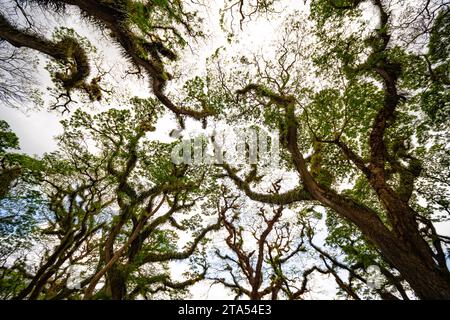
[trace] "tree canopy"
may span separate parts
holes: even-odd
[[[148,299],[188,297],[190,288],[214,286],[229,298],[272,299],[305,299],[319,297],[353,299],[450,299],[449,245],[450,193],[450,6],[446,1],[322,0],[301,1],[261,0],[185,1],[178,0],[17,0],[0,4],[0,101],[3,108],[56,113],[62,119],[56,150],[39,156],[20,152],[20,139],[5,120],[0,120],[0,296],[4,299]],[[173,270],[182,266],[182,276]],[[274,157],[266,159],[268,149]]]

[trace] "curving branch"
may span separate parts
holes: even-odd
[[[12,45],[18,48],[25,47],[41,52],[51,57],[67,66],[69,71],[65,73],[60,72],[55,74],[55,79],[60,82],[66,91],[66,95],[70,96],[70,92],[77,89],[85,91],[89,96],[91,100],[101,100],[101,92],[98,85],[99,78],[95,78],[88,82],[88,78],[90,74],[89,60],[83,47],[74,39],[69,37],[65,37],[61,40],[57,42],[53,42],[33,33],[19,29],[14,26],[0,13],[0,38],[6,40]]]

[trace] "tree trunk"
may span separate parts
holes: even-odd
[[[355,224],[368,240],[379,249],[383,257],[397,269],[411,286],[420,299],[450,299],[450,275],[448,271],[439,268],[434,258],[431,249],[419,233],[418,227],[414,217],[414,212],[409,206],[399,199],[395,195],[378,176],[374,175],[369,180],[387,211],[392,224],[393,230],[389,230],[374,211],[340,195],[318,184],[311,175],[307,168],[306,163],[298,147],[297,126],[294,115],[294,106],[290,103],[286,108],[286,120],[288,124],[288,130],[286,140],[287,148],[291,155],[295,166],[306,188],[316,200],[335,211],[342,217]]]
[[[115,266],[107,273],[108,283],[108,293],[110,293],[111,299],[116,300],[124,300],[126,296],[126,283],[125,278],[123,272],[120,267],[121,266]]]

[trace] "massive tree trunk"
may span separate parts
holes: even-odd
[[[127,292],[126,285],[126,277],[123,270],[122,271],[121,265],[115,265],[107,274],[107,292],[111,299],[116,300],[125,300]]]
[[[389,228],[384,224],[373,210],[361,206],[351,199],[347,199],[333,191],[317,183],[308,171],[306,163],[298,147],[298,125],[295,119],[293,100],[285,99],[286,121],[288,128],[286,143],[289,152],[306,188],[314,198],[333,210],[357,226],[367,239],[379,249],[383,257],[396,268],[409,283],[419,298],[424,299],[450,299],[450,277],[440,245],[436,246],[437,254],[435,254],[420,232],[417,220],[418,215],[408,204],[409,197],[405,197],[392,189],[387,180],[387,174],[385,168],[386,163],[391,162],[384,138],[385,131],[393,123],[395,110],[400,102],[400,97],[397,91],[397,80],[401,73],[401,67],[388,59],[388,44],[390,40],[388,24],[389,16],[380,0],[374,0],[373,3],[379,11],[380,26],[377,30],[377,36],[380,42],[372,47],[372,55],[378,57],[377,62],[367,62],[353,71],[358,72],[362,70],[369,71],[381,78],[384,88],[384,97],[383,106],[378,112],[373,122],[369,137],[370,157],[369,165],[337,138],[334,142],[365,176],[378,197],[387,214]],[[410,194],[414,188],[411,181],[408,189]]]
[[[447,269],[441,268],[435,260],[431,249],[420,234],[417,223],[414,218],[415,212],[391,190],[380,176],[375,174],[369,175],[369,180],[387,211],[392,225],[392,230],[388,229],[375,212],[322,186],[315,181],[308,170],[304,159],[298,147],[297,126],[294,115],[294,108],[292,102],[286,106],[286,120],[288,124],[287,147],[292,156],[293,161],[299,173],[306,188],[316,200],[335,211],[343,217],[355,224],[371,243],[379,249],[384,258],[396,268],[409,283],[419,298],[424,299],[450,299],[450,275]]]
[[[398,194],[388,185],[384,169],[386,149],[383,137],[389,119],[392,115],[399,99],[392,99],[392,94],[396,95],[394,80],[386,85],[392,87],[386,93],[385,107],[381,109],[374,121],[370,142],[372,158],[368,167],[361,158],[340,141],[333,141],[367,178],[387,213],[388,223],[386,224],[381,220],[377,212],[318,183],[308,170],[307,164],[298,146],[298,125],[295,114],[295,98],[291,96],[282,96],[262,90],[261,86],[252,84],[239,91],[240,95],[252,90],[271,99],[285,111],[284,123],[286,127],[286,134],[284,138],[284,145],[290,154],[294,165],[299,174],[302,181],[303,187],[309,194],[295,198],[276,197],[266,197],[269,203],[283,204],[312,199],[318,201],[358,227],[368,241],[378,248],[381,254],[393,267],[397,269],[411,286],[420,299],[450,299],[450,274],[445,264],[445,258],[434,253],[420,233],[416,218],[418,214],[408,205],[408,201]],[[248,187],[246,180],[241,180],[228,166],[224,166],[228,174],[247,195],[254,200],[261,201],[261,195],[252,191]],[[394,77],[387,72],[387,77]]]

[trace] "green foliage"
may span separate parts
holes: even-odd
[[[90,42],[87,38],[79,35],[71,28],[61,27],[56,30],[53,35],[54,48],[55,52],[61,56],[61,58],[51,60],[47,63],[46,67],[56,87],[52,89],[56,100],[54,107],[62,107],[57,103],[61,103],[61,97],[68,98],[67,103],[62,105],[67,109],[68,103],[73,102],[70,94],[76,91],[86,94],[90,102],[102,100],[102,90],[99,83],[102,77],[96,77],[88,79],[91,73],[91,69],[89,57],[96,58],[97,50]]]
[[[450,44],[450,25],[449,8],[445,8],[440,11],[433,24],[428,45],[430,60],[434,63],[445,60],[449,60]],[[448,66],[447,64],[447,78],[448,76]]]
[[[7,196],[14,184],[17,184],[18,180],[33,182],[42,169],[42,165],[40,161],[27,155],[18,153],[10,152],[10,149],[19,149],[19,140],[17,136],[10,128],[6,121],[0,120],[0,199],[1,199]]]
[[[16,194],[0,200],[0,237],[2,240],[2,244],[0,247],[0,260],[15,252],[18,254],[21,249],[29,249],[32,242],[36,237],[37,224],[42,221],[44,212],[47,210],[46,203],[39,192],[30,190],[22,194]]]
[[[308,237],[312,248],[314,229],[311,224],[325,222],[328,234],[320,246],[331,250],[333,257],[360,273],[373,264],[395,271],[384,259],[375,245],[381,234],[390,235],[406,248],[416,249],[410,244],[421,237],[432,246],[439,240],[414,219],[427,218],[434,222],[449,220],[450,157],[448,133],[450,116],[449,69],[450,20],[448,8],[443,8],[436,16],[430,29],[428,45],[420,53],[406,47],[394,37],[396,15],[390,14],[387,2],[364,2],[374,8],[381,24],[367,31],[359,0],[315,0],[310,3],[310,17],[295,13],[286,16],[278,44],[264,44],[262,50],[271,54],[239,54],[229,60],[217,50],[207,61],[206,75],[189,74],[189,80],[181,79],[175,62],[190,39],[205,36],[200,27],[200,12],[190,11],[191,6],[180,0],[130,1],[126,0],[103,0],[97,5],[109,8],[101,13],[118,22],[114,27],[84,9],[85,14],[111,33],[111,39],[118,42],[140,75],[147,75],[156,98],[131,98],[122,106],[88,112],[80,107],[61,123],[64,131],[58,138],[58,150],[38,159],[19,153],[19,139],[5,121],[0,121],[0,257],[5,266],[0,275],[0,297],[10,298],[17,295],[30,282],[29,267],[45,268],[48,261],[46,284],[36,298],[52,298],[66,286],[68,264],[80,263],[90,276],[107,266],[106,257],[119,253],[119,257],[101,279],[103,289],[94,291],[93,299],[112,299],[113,281],[120,282],[126,298],[157,298],[161,296],[183,297],[187,286],[195,282],[171,283],[169,261],[185,258],[195,250],[180,252],[179,243],[189,246],[197,242],[180,241],[184,231],[198,237],[207,221],[219,212],[226,192],[223,167],[175,165],[170,156],[178,142],[162,143],[153,132],[165,111],[163,104],[173,111],[187,108],[197,114],[214,114],[213,125],[223,121],[235,126],[262,126],[279,132],[281,145],[281,168],[263,176],[245,165],[236,170],[235,189],[250,204],[249,197],[275,202],[290,200],[286,207],[300,212],[293,220],[281,222],[262,247],[272,245],[273,257],[264,256],[262,282],[282,279],[281,257]],[[86,94],[90,102],[102,99],[101,76],[91,77],[91,68],[98,53],[94,45],[71,29],[63,27],[56,30],[51,41],[58,56],[46,65],[56,86],[50,93],[73,103],[71,93]],[[270,222],[263,212],[247,214],[245,206],[234,202],[230,208],[235,229],[234,246],[242,246],[247,239],[236,237],[247,232],[257,240],[258,228]],[[218,21],[224,30],[228,13],[238,13],[240,28],[253,14],[273,12],[276,1],[227,1]],[[207,267],[206,254],[209,238],[197,239],[201,252],[191,257],[189,276],[197,276]],[[318,250],[317,261],[338,274],[343,267]],[[36,243],[43,248],[40,263],[26,261],[26,256]],[[284,283],[305,284],[292,266]],[[354,289],[365,297],[369,296],[358,279]],[[405,228],[395,219],[411,213]],[[372,231],[360,214],[365,212],[376,230]],[[258,254],[249,250],[247,263],[252,264]],[[64,297],[82,299],[82,289]],[[178,85],[165,91],[171,78],[179,80]],[[410,243],[402,237],[411,230],[415,232]],[[226,35],[229,42],[234,41],[234,26]],[[174,77],[165,70],[168,62],[175,70]],[[178,112],[177,118],[181,123],[189,112]],[[11,254],[19,256],[12,264],[5,263]],[[388,201],[399,204],[387,214]],[[233,271],[231,258],[223,272]],[[288,259],[305,250],[302,242],[297,252]],[[324,218],[319,205],[326,205]],[[211,122],[201,119],[205,128]]]
[[[421,106],[422,110],[426,113],[432,122],[439,123],[445,122],[449,119],[450,113],[450,93],[448,90],[444,90],[444,87],[440,85],[432,84],[427,91],[422,94],[421,99]]]
[[[167,48],[184,47],[187,43],[187,36],[199,37],[204,36],[197,24],[201,21],[195,12],[190,12],[185,9],[182,2],[178,0],[174,1],[158,0],[150,3],[146,3],[139,1],[128,1],[127,10],[129,23],[137,27],[142,37],[146,38],[152,42],[156,41],[164,44]],[[145,50],[140,53],[146,55]]]
[[[2,274],[0,278],[0,298],[6,300],[11,299],[21,290],[26,287],[28,279],[24,275],[22,271],[18,270],[10,269],[6,269]]]
[[[401,87],[406,90],[414,90],[415,94],[410,100],[413,108],[416,103],[420,110],[424,112],[427,117],[426,121],[438,126],[444,123],[448,120],[450,113],[450,99],[449,90],[447,90],[448,84],[450,65],[450,59],[444,57],[438,61],[438,56],[433,53],[432,45],[430,41],[428,54],[422,55],[418,55],[407,53],[396,47],[391,50],[391,59],[401,65],[402,72],[400,82]]]
[[[373,246],[368,244],[366,240],[354,225],[341,219],[334,213],[327,211],[326,223],[328,230],[328,234],[326,240],[327,245],[332,248],[341,250],[345,255],[345,261],[350,265],[358,263],[362,263],[365,268],[380,261],[379,254]]]
[[[208,78],[204,79],[198,76],[197,76],[187,81],[184,85],[183,89],[186,95],[184,102],[187,103],[190,108],[213,113],[218,114],[224,110],[227,106],[226,101],[222,95],[211,85]]]
[[[354,0],[315,0],[311,2],[311,16],[313,20],[317,22],[319,26],[323,27],[327,21],[333,19],[337,21],[341,20],[345,16],[357,16],[361,13],[357,10],[347,10],[351,8],[356,8],[357,4],[362,1]]]
[[[0,153],[2,154],[8,149],[19,149],[19,140],[16,134],[11,130],[9,125],[6,121],[2,120],[0,120]]]

